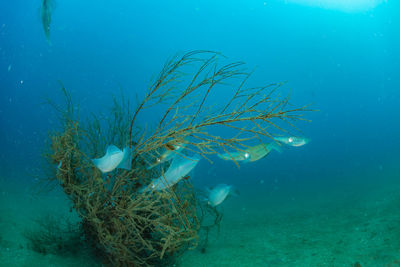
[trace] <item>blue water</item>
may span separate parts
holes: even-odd
[[[313,140],[304,147],[286,149],[283,154],[273,154],[267,160],[244,166],[239,170],[230,162],[220,162],[212,175],[206,176],[209,167],[203,161],[195,175],[202,180],[196,182],[200,187],[226,182],[248,191],[257,191],[261,177],[268,186],[279,180],[279,186],[294,191],[304,189],[304,185],[318,187],[335,184],[334,179],[355,179],[351,183],[363,185],[365,177],[350,174],[363,171],[378,172],[399,164],[400,138],[400,50],[400,2],[388,0],[372,9],[358,12],[346,12],[296,4],[278,0],[268,1],[193,1],[96,1],[58,0],[52,18],[50,42],[45,39],[40,19],[40,1],[0,1],[0,148],[0,170],[2,178],[8,180],[18,177],[15,183],[28,184],[33,182],[29,174],[40,169],[41,157],[48,134],[58,126],[56,114],[50,106],[43,104],[47,98],[61,101],[58,81],[62,81],[80,105],[82,115],[105,110],[110,106],[110,95],[119,94],[121,86],[126,97],[132,101],[143,96],[150,80],[161,68],[164,62],[176,53],[199,49],[219,51],[233,61],[245,61],[250,69],[256,68],[251,84],[264,84],[287,81],[285,87],[291,89],[291,102],[296,105],[311,104],[316,111],[305,114],[311,123],[297,123],[303,134]]]

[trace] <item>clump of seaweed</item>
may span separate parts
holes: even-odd
[[[282,84],[272,84],[260,87],[244,88],[250,74],[244,70],[244,63],[240,62],[230,63],[219,66],[218,61],[221,57],[218,53],[207,51],[193,51],[169,60],[149,88],[143,100],[131,114],[128,105],[115,103],[111,119],[105,122],[93,117],[90,123],[81,122],[73,113],[74,109],[70,95],[63,89],[67,102],[66,109],[57,108],[62,114],[62,129],[50,136],[50,150],[46,157],[55,169],[49,179],[58,182],[72,202],[73,207],[82,220],[81,225],[86,241],[101,255],[103,261],[114,266],[151,266],[164,264],[187,249],[195,248],[198,244],[200,227],[198,201],[190,178],[186,177],[174,185],[163,190],[142,190],[156,177],[162,177],[169,163],[165,162],[154,168],[148,168],[166,149],[170,149],[180,144],[185,144],[185,153],[197,154],[210,161],[210,154],[227,153],[227,148],[241,151],[250,145],[246,143],[255,140],[261,142],[263,138],[272,138],[271,129],[283,130],[279,120],[292,125],[292,120],[301,119],[306,107],[290,108],[288,97],[282,97],[278,91]],[[99,156],[105,145],[111,141],[132,148],[131,170],[119,169],[103,174],[93,164],[91,158]],[[218,86],[230,85],[235,88],[232,95],[223,105],[213,106],[208,104],[209,98]],[[160,117],[154,127],[139,127],[137,120],[142,112],[155,107]],[[221,128],[229,129],[230,136],[224,136],[215,131]],[[215,225],[219,225],[220,215],[216,213]],[[205,228],[208,234],[210,227]]]
[[[51,215],[47,215],[34,220],[36,229],[32,229],[23,233],[28,242],[28,248],[38,253],[43,254],[66,255],[75,255],[87,249],[86,245],[82,238],[83,236],[82,231],[77,224],[65,218]]]
[[[181,183],[169,191],[155,192],[150,195],[137,193],[138,184],[144,176],[137,176],[134,171],[120,171],[103,177],[86,156],[78,147],[81,142],[80,138],[85,138],[84,131],[80,129],[77,123],[71,121],[63,133],[52,137],[52,153],[50,157],[53,162],[61,162],[56,177],[65,192],[73,202],[73,206],[82,219],[82,227],[86,239],[104,260],[116,266],[127,265],[156,265],[180,250],[187,247],[194,246],[197,240],[197,221],[192,186],[188,183]]]

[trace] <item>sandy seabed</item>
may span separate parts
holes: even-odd
[[[224,214],[219,234],[215,231],[211,232],[209,245],[204,254],[198,249],[191,250],[182,255],[174,265],[183,267],[204,266],[353,266],[361,267],[400,266],[400,172],[397,166],[380,174],[376,179],[368,179],[361,187],[356,181],[361,179],[352,179],[353,182],[338,184],[329,178],[332,184],[326,183],[318,189],[291,191],[283,189],[274,190],[265,186],[255,186],[242,191],[240,196],[228,199],[221,208]],[[69,202],[62,192],[54,192],[47,194],[34,194],[29,186],[23,186],[3,177],[0,182],[0,266],[99,266],[89,255],[58,255],[37,253],[30,248],[24,233],[35,227],[33,221],[39,217],[48,214],[54,214],[58,216],[73,216],[69,211]]]

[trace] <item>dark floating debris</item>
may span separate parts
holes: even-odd
[[[41,19],[43,28],[47,41],[50,41],[50,28],[52,16],[52,11],[53,11],[55,6],[55,2],[52,0],[42,0],[41,11]]]

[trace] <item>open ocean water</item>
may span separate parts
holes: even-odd
[[[218,229],[210,231],[207,250],[191,249],[174,259],[173,266],[344,266],[364,267],[400,266],[400,2],[395,0],[246,0],[129,1],[125,0],[108,1],[46,0],[40,1],[0,0],[0,266],[108,266],[94,255],[77,251],[60,253],[34,250],[27,236],[36,226],[38,219],[50,215],[79,222],[78,216],[70,211],[71,203],[59,186],[49,193],[38,193],[38,178],[44,175],[44,155],[49,134],[59,129],[58,114],[46,102],[48,98],[61,103],[60,80],[79,106],[80,117],[106,113],[112,104],[111,97],[122,93],[134,105],[143,98],[151,80],[161,69],[165,61],[175,54],[195,50],[207,50],[221,52],[228,61],[244,61],[252,73],[251,86],[285,81],[283,94],[290,92],[290,101],[295,107],[310,104],[311,112],[305,112],[305,118],[312,122],[295,122],[298,131],[287,125],[288,134],[308,137],[311,142],[299,147],[281,145],[282,153],[272,152],[266,158],[236,166],[234,162],[213,157],[214,165],[203,159],[190,174],[195,187],[202,190],[220,184],[234,185],[239,194],[228,198],[217,207],[223,216]],[[43,4],[48,4],[51,20],[47,29],[43,25]],[[140,123],[156,123],[160,113],[147,113]],[[211,98],[217,106],[226,100],[226,88]]]

